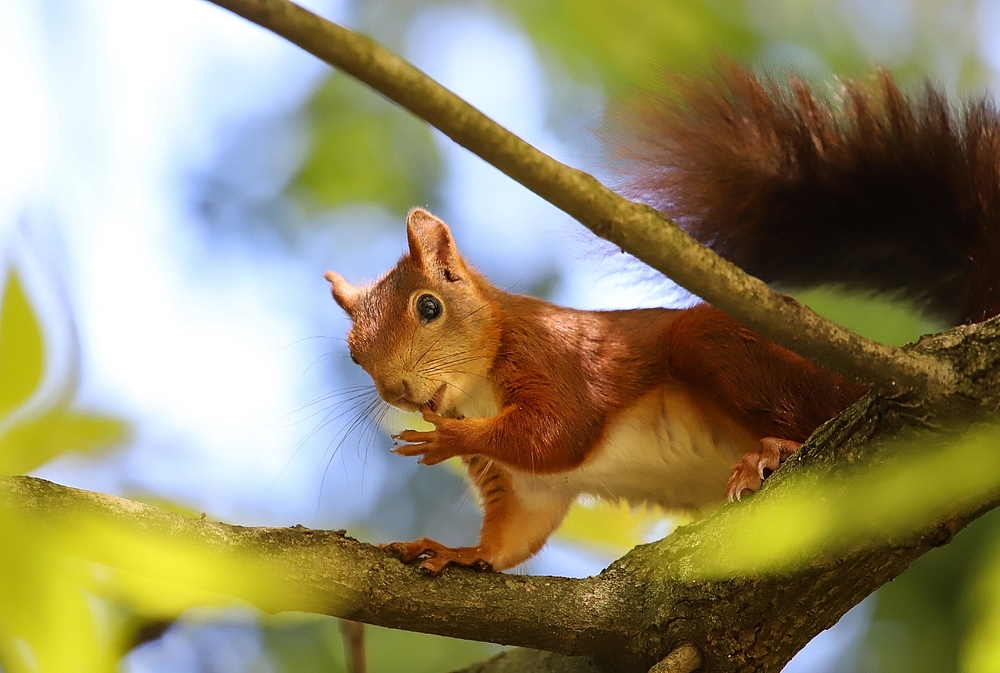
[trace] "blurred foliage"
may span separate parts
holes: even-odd
[[[970,607],[982,600],[980,582],[1000,577],[996,568],[983,567],[993,552],[992,547],[1000,532],[1000,512],[995,511],[974,522],[948,545],[930,552],[916,561],[902,576],[879,590],[871,625],[862,644],[862,671],[905,671],[909,673],[951,673],[992,670],[962,665],[961,652],[970,635],[970,629],[978,620]],[[987,640],[994,642],[996,633],[994,629]]]
[[[937,572],[923,584],[927,587],[936,587],[951,582],[957,590],[936,592],[937,604],[945,608],[927,611],[938,623],[938,641],[944,641],[941,650],[951,655],[955,631],[964,635],[960,656],[961,670],[970,673],[990,673],[1000,670],[1000,554],[1000,513],[993,512],[969,533],[970,539],[949,554],[942,554],[945,561],[951,561],[952,567],[932,568]],[[887,592],[884,602],[889,603],[893,595]],[[962,602],[958,606],[954,605],[956,594]],[[938,671],[949,670],[946,662]]]
[[[880,457],[878,464],[862,464],[814,474],[802,473],[768,493],[762,493],[745,506],[728,508],[718,516],[718,523],[726,526],[726,536],[713,546],[695,550],[685,563],[685,573],[698,577],[728,577],[745,573],[767,573],[801,565],[818,555],[839,553],[859,546],[906,538],[913,531],[943,518],[964,504],[983,502],[1000,490],[1000,455],[995,448],[1000,440],[1000,426],[985,424],[951,437],[950,433],[908,433],[905,438],[882,440],[886,457]]]
[[[241,595],[262,603],[281,600],[296,588],[280,580],[280,575],[263,560],[226,554],[179,539],[175,533],[157,533],[137,526],[117,524],[95,515],[50,517],[46,512],[27,513],[24,508],[0,508],[0,600],[0,662],[7,673],[63,673],[117,670],[118,658],[130,647],[134,634],[144,623],[173,619],[192,606],[230,606],[244,604],[231,596]],[[115,564],[113,568],[86,559],[103,559]]]
[[[606,89],[613,95],[626,92],[633,93],[636,86],[649,86],[662,70],[686,70],[703,66],[723,54],[741,60],[753,55],[760,45],[759,39],[747,23],[742,3],[710,2],[696,0],[609,2],[602,0],[552,0],[545,2],[530,0],[501,0],[501,4],[512,11],[535,42],[554,53],[573,75],[587,79],[597,75]]]
[[[7,274],[0,312],[0,382],[0,419],[26,400],[41,381],[44,363],[44,355],[41,331],[25,296],[19,278],[12,270]]]
[[[58,535],[4,508],[0,508],[0,533],[5,541],[0,547],[0,601],[3,605],[0,615],[0,662],[8,673],[39,671],[61,672],[110,670],[116,658],[110,643],[100,641],[87,598],[80,588],[88,582],[87,568],[59,549]]]
[[[128,437],[128,427],[125,422],[115,418],[86,414],[60,409],[53,409],[40,416],[15,425],[0,437],[0,474],[10,475],[27,473],[61,454],[71,452],[84,453],[105,450],[118,445]]]
[[[34,416],[13,416],[35,393],[41,383],[45,357],[42,331],[25,295],[17,274],[9,270],[0,311],[0,391],[0,474],[24,474],[65,452],[89,452],[108,449],[121,443],[127,435],[127,424],[121,420],[105,416],[76,412],[59,405]]]
[[[313,137],[309,152],[292,188],[308,205],[329,208],[357,202],[378,202],[397,212],[405,212],[415,205],[429,203],[441,171],[440,160],[428,127],[405,112],[347,76],[337,73],[328,78],[313,96],[306,110]]]
[[[96,545],[104,557],[128,558],[139,567],[170,574],[185,568],[200,582],[226,578],[229,587],[233,571],[245,572],[247,568],[231,559],[223,560],[224,567],[215,567],[190,550],[182,551],[176,541],[147,539],[133,531],[126,532],[95,520],[56,521],[0,506],[0,606],[0,662],[7,673],[23,671],[58,672],[115,670],[132,632],[149,614],[174,616],[191,605],[233,601],[171,582],[165,585],[147,577],[138,579],[130,573],[102,568],[80,558],[79,547]],[[74,411],[63,401],[50,402],[40,394],[46,359],[43,331],[14,269],[7,271],[0,313],[0,474],[22,474],[66,452],[91,452],[116,446],[127,436],[127,424],[120,419]],[[128,603],[128,611],[116,607]],[[250,572],[238,576],[252,578]]]

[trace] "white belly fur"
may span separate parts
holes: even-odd
[[[656,504],[668,509],[693,509],[724,500],[725,486],[733,464],[748,451],[755,450],[758,442],[750,433],[716,413],[710,416],[694,405],[682,390],[664,387],[651,392],[613,420],[600,445],[596,447],[580,467],[565,473],[541,475],[512,471],[514,490],[526,504],[534,499],[548,501],[555,497],[574,499],[582,493],[613,501],[624,500],[634,505],[643,503]]]

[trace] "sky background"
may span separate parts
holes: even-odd
[[[331,408],[333,392],[366,382],[346,357],[342,339],[349,325],[330,298],[322,273],[331,267],[354,282],[375,277],[394,263],[406,245],[401,214],[383,204],[358,202],[322,209],[290,189],[311,149],[308,101],[329,76],[329,68],[264,31],[203,1],[156,3],[128,0],[6,0],[0,8],[0,245],[0,264],[17,270],[44,325],[48,358],[45,385],[31,409],[75,393],[76,406],[121,416],[131,423],[132,437],[123,448],[97,456],[63,456],[36,473],[61,483],[133,497],[160,498],[232,523],[343,528],[373,542],[425,534],[456,543],[475,537],[477,516],[458,475],[387,454],[386,432],[364,426],[343,441],[350,410]],[[485,3],[405,5],[412,19],[386,28],[407,58],[521,137],[557,158],[613,182],[597,134],[608,104],[600,84],[541,50],[512,14]],[[580,308],[616,308],[686,301],[684,294],[661,281],[629,285],[636,270],[592,242],[578,224],[435,132],[440,178],[426,204],[452,224],[462,253],[500,285]],[[920,68],[953,91],[995,86],[1000,66],[1000,1],[938,5],[930,20],[923,4],[895,0],[827,2],[806,17],[806,3],[747,1],[746,22],[762,43],[754,58],[765,64],[792,63],[821,74],[830,71],[830,58],[808,45],[851,35],[860,60]],[[211,626],[195,617],[129,657],[125,671],[276,671],[253,618],[231,614]],[[866,602],[825,639],[817,639],[788,670],[834,670],[838,656],[865,629],[873,608]],[[578,575],[595,573],[618,553],[556,541],[529,565],[531,573]],[[303,2],[325,17],[354,26],[371,26],[386,4]],[[821,11],[836,11],[837,23],[824,38]],[[817,34],[793,35],[806,22]],[[966,76],[970,57],[978,62],[975,76]]]

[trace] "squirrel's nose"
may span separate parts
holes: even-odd
[[[391,403],[399,401],[403,401],[415,404],[416,402],[413,397],[413,387],[410,381],[405,379],[401,379],[385,386],[385,400]]]

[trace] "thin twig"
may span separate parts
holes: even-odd
[[[348,673],[367,673],[367,662],[365,642],[365,627],[363,623],[346,620],[340,620],[340,629],[344,638],[346,666]]]
[[[947,364],[926,355],[879,344],[836,325],[727,262],[683,232],[677,225],[650,207],[628,201],[599,183],[593,176],[560,163],[506,130],[419,70],[362,35],[325,20],[287,0],[209,0],[264,27],[359,80],[427,122],[464,147],[581,222],[599,236],[609,240],[705,300],[783,346],[834,371],[890,394],[910,393],[938,395],[950,388],[954,377]]]

